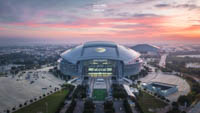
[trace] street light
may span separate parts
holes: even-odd
[[[46,113],[48,113],[48,104],[49,103],[45,102],[46,108]]]

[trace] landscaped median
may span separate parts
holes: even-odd
[[[69,90],[67,89],[63,89],[59,91],[46,97],[23,108],[13,113],[41,113],[39,112],[44,113],[54,113],[58,110],[61,105],[65,100],[66,97],[69,92]]]

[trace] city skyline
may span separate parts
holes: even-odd
[[[113,0],[108,1],[104,0],[79,0],[75,1],[71,0],[63,1],[50,0],[46,1],[34,0],[35,1],[27,0],[14,0],[10,1],[6,0],[7,1],[0,1],[0,40],[7,40],[11,39],[18,40],[24,39],[25,40],[51,40],[61,41],[82,42],[96,40],[104,40],[122,43],[140,42],[188,42],[186,43],[194,42],[198,43],[200,40],[200,1],[196,0],[182,0],[174,1],[168,0],[164,1],[150,0],[121,0],[117,1]]]

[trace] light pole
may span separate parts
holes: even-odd
[[[48,104],[49,103],[45,102],[46,108],[46,113],[48,113]]]

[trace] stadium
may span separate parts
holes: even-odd
[[[65,75],[71,76],[77,78],[78,78],[83,81],[85,77],[89,78],[88,85],[89,83],[90,87],[91,92],[92,92],[94,88],[103,89],[107,89],[108,92],[111,82],[111,77],[115,77],[117,81],[118,80],[121,80],[126,77],[133,75],[134,75],[140,72],[140,70],[142,62],[140,58],[140,54],[137,52],[133,50],[113,42],[97,41],[93,41],[91,42],[87,42],[74,48],[68,50],[61,54],[61,58],[59,66],[60,71]]]

